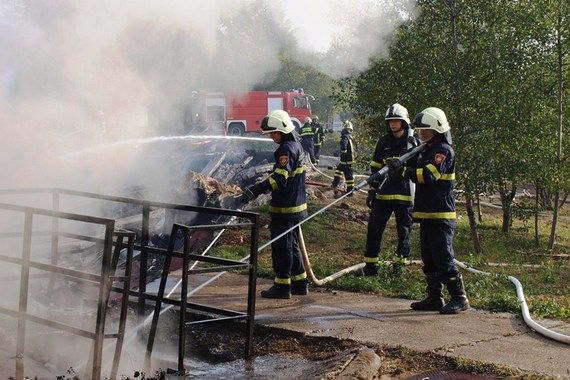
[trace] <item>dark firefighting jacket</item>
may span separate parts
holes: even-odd
[[[272,172],[267,179],[255,185],[252,190],[256,195],[271,191],[272,197],[270,203],[270,212],[272,216],[278,217],[290,220],[300,220],[307,216],[307,210],[305,186],[305,179],[306,175],[303,162],[304,154],[302,146],[292,138],[289,138],[290,134],[283,134],[284,139],[277,149],[274,154],[275,160],[275,164]]]
[[[397,174],[389,176],[380,189],[379,186],[382,182],[383,178],[370,183],[371,187],[376,190],[376,197],[377,201],[404,204],[410,204],[413,202],[409,179]],[[401,138],[396,138],[390,132],[385,135],[380,137],[376,145],[375,150],[370,165],[371,173],[374,174],[387,165],[389,159],[399,157],[408,150],[408,135],[407,130]],[[415,146],[420,142],[416,139],[411,137],[413,140],[412,144]]]
[[[407,168],[407,175],[413,182],[417,184],[412,215],[414,221],[421,222],[441,222],[454,223],[456,216],[455,203],[453,193],[455,178],[455,154],[453,149],[446,141],[444,137],[437,134],[434,138],[434,143],[418,156],[417,161],[414,166]]]
[[[315,132],[315,129],[312,124],[309,123],[305,123],[299,130],[299,135],[304,141],[304,139],[308,139],[313,140]]]
[[[352,164],[355,162],[356,154],[355,145],[349,130],[345,128],[341,131],[340,146],[340,164]]]
[[[325,138],[325,132],[324,128],[322,124],[316,123],[311,123],[314,129],[314,144],[315,146],[319,146],[324,142]]]

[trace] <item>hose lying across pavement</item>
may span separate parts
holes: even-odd
[[[522,286],[519,280],[512,276],[506,277],[515,285],[517,296],[521,309],[522,316],[525,323],[534,331],[546,337],[566,344],[570,344],[570,336],[564,335],[546,328],[534,321],[530,315],[529,309],[525,299]],[[301,228],[299,227],[298,232],[299,244],[307,274],[312,283],[318,286],[321,286],[346,274],[361,270],[365,265],[365,263],[356,264],[326,277],[322,279],[317,279],[313,272],[308,256]],[[486,275],[499,276],[499,275],[474,269],[459,261],[454,259],[455,264],[468,272],[481,275]],[[422,262],[413,262],[417,264]],[[387,261],[384,263],[391,263]]]
[[[534,331],[544,336],[562,343],[570,344],[570,336],[559,333],[546,328],[534,321],[530,315],[529,309],[524,295],[523,288],[519,280],[512,276],[507,276],[508,280],[514,284],[516,291],[523,319],[528,326]],[[455,264],[467,271],[471,273],[483,275],[491,275],[498,276],[497,274],[481,271],[470,267],[463,263],[455,259],[454,260]]]
[[[324,278],[325,279],[317,279],[312,270],[300,226],[322,212],[351,194],[355,191],[359,191],[373,180],[385,176],[384,180],[386,180],[389,168],[386,166],[368,178],[355,185],[353,189],[323,207],[282,233],[272,239],[258,248],[259,252],[294,229],[298,231],[299,244],[308,277],[316,286],[321,286],[346,274],[359,270],[365,266],[365,263],[356,264]],[[515,285],[518,301],[520,305],[523,319],[528,326],[534,331],[546,337],[565,344],[570,344],[570,336],[561,334],[548,329],[535,322],[531,317],[523,292],[522,286],[519,280],[512,276],[506,277]],[[410,158],[422,152],[425,148],[427,144],[421,144],[399,158],[401,163],[406,161]],[[475,274],[499,276],[496,274],[482,271],[472,268],[461,262],[454,259],[455,264],[467,271]],[[326,175],[313,166],[321,174]]]

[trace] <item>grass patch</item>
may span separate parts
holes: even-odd
[[[483,254],[474,254],[467,218],[459,217],[454,239],[454,247],[457,259],[481,270],[495,273],[499,276],[484,276],[465,273],[466,289],[471,305],[476,308],[497,312],[520,313],[514,286],[507,279],[507,275],[515,276],[521,281],[532,316],[570,320],[570,262],[566,260],[555,260],[546,250],[546,244],[537,247],[534,242],[534,230],[522,221],[515,220],[509,238],[501,233],[501,210],[485,210],[484,221],[478,228],[483,247]],[[355,264],[362,262],[366,236],[366,216],[368,212],[364,200],[366,195],[358,193],[355,197],[341,201],[301,226],[314,273],[319,279]],[[376,278],[347,275],[327,284],[326,288],[377,294],[385,296],[416,300],[423,297],[425,289],[424,276],[420,266],[413,265],[403,268],[382,265]],[[381,259],[390,260],[396,249],[397,237],[395,223],[393,217],[389,222],[382,241]],[[570,227],[561,222],[558,237],[557,253],[570,254]],[[259,253],[259,276],[272,278],[271,251],[268,247]],[[413,225],[410,258],[420,260],[418,225]],[[325,201],[309,199],[309,216],[326,205]],[[544,218],[541,222],[540,240],[546,243],[549,233],[548,220]],[[269,207],[264,205],[254,210],[261,214],[262,225],[269,223]],[[260,232],[260,245],[269,240],[269,231],[263,227]],[[501,263],[509,266],[493,266],[492,263]],[[465,215],[460,205],[458,214]],[[222,238],[222,248],[228,239]],[[230,257],[234,253],[229,252],[223,253]]]

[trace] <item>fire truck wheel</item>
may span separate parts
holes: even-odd
[[[230,135],[239,136],[244,134],[245,129],[242,123],[231,123],[228,127],[228,134]]]

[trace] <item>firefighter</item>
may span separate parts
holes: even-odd
[[[314,151],[314,139],[315,129],[312,124],[312,120],[309,116],[305,117],[303,126],[300,128],[299,133],[301,140],[301,144],[305,152],[309,155],[311,163],[314,165],[316,162]]]
[[[325,139],[325,130],[322,124],[319,123],[319,119],[317,115],[313,115],[311,124],[314,129],[314,150],[315,164],[318,165],[320,157],[320,150],[323,143]]]
[[[298,140],[297,132],[287,112],[282,110],[274,110],[264,118],[261,125],[262,133],[269,134],[273,141],[279,145],[274,154],[275,158],[275,164],[272,172],[267,179],[257,184],[245,188],[241,197],[242,202],[246,203],[263,193],[271,191],[270,212],[271,221],[269,227],[272,239],[292,227],[307,216],[307,209],[305,187],[305,169],[303,165],[303,150]],[[273,267],[275,274],[273,287],[261,292],[261,297],[268,298],[287,299],[294,295],[308,295],[308,281],[298,243],[298,229],[286,234],[271,245]]]
[[[421,141],[426,143],[428,147],[417,159],[415,163],[405,169],[405,175],[417,184],[412,215],[414,222],[420,223],[420,246],[424,272],[427,284],[427,298],[411,304],[411,309],[438,311],[443,314],[455,314],[470,308],[466,294],[462,277],[455,264],[452,240],[455,226],[456,212],[453,192],[455,176],[455,154],[453,150],[449,124],[445,114],[440,108],[429,107],[416,115],[413,122]],[[445,284],[451,297],[449,302],[444,305],[443,296],[443,286]],[[392,173],[398,171],[398,163],[392,161],[390,165]]]
[[[352,123],[348,120],[343,122],[343,130],[341,131],[340,146],[340,161],[335,170],[333,181],[331,187],[336,190],[343,176],[347,185],[346,191],[349,192],[354,188],[354,179],[352,171],[352,165],[355,161],[356,154],[355,145],[352,137],[353,127]],[[348,195],[352,197],[352,194]]]
[[[403,264],[409,256],[410,250],[410,235],[412,223],[412,187],[409,179],[405,178],[401,175],[394,175],[388,177],[381,187],[379,181],[371,181],[366,204],[371,210],[368,222],[366,245],[364,256],[365,266],[362,273],[366,276],[376,276],[382,237],[388,221],[393,212],[395,216],[398,240],[394,263]],[[385,122],[387,129],[387,133],[380,137],[377,142],[370,166],[372,174],[377,172],[391,161],[396,159],[419,143],[413,136],[413,131],[411,127],[407,109],[396,102],[387,109],[385,116]]]

